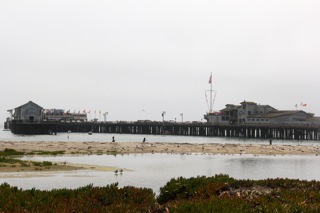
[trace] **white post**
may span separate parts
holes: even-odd
[[[104,115],[104,122],[108,121],[107,120],[107,118],[108,112],[106,112],[102,115]]]
[[[163,121],[164,123],[164,115],[167,113],[164,111],[162,113]]]
[[[181,122],[183,122],[183,113],[180,113],[181,118]]]
[[[209,78],[210,90],[210,107],[209,112],[212,112],[213,108],[212,110],[212,73],[211,71],[210,80]]]

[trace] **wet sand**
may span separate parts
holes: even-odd
[[[0,150],[4,150],[6,148],[13,149],[24,152],[41,151],[64,151],[65,154],[117,154],[140,153],[174,153],[178,154],[191,153],[200,153],[223,154],[248,154],[271,155],[281,155],[285,154],[292,155],[315,155],[320,154],[320,146],[315,145],[311,146],[305,145],[272,145],[250,144],[203,144],[181,143],[168,143],[158,142],[152,143],[148,142],[144,143],[140,142],[10,142],[0,141]]]
[[[22,165],[18,163],[14,164],[6,164],[2,163],[0,167],[0,173],[3,172],[10,172],[8,173],[15,172],[47,172],[64,171],[85,170],[106,171],[110,172],[111,171],[120,170],[120,168],[110,166],[102,166],[83,164],[77,164],[69,163],[69,162],[65,165],[63,161],[59,163],[48,166],[35,166],[31,164],[27,165]],[[124,171],[130,171],[127,169],[121,168]]]

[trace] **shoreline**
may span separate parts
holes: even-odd
[[[7,149],[13,149],[26,154],[30,153],[45,152],[59,152],[64,153],[58,155],[80,155],[109,154],[114,155],[146,153],[159,153],[182,154],[200,154],[221,154],[225,155],[242,154],[265,155],[320,155],[320,146],[316,145],[274,145],[252,144],[224,144],[212,143],[198,144],[188,143],[144,142],[63,142],[34,142],[24,141],[20,142],[0,141],[0,151]],[[32,166],[29,162],[21,163],[12,164],[0,164],[0,173],[13,172],[60,172],[80,170],[92,170],[112,172],[120,169],[113,166],[102,166],[81,164],[63,163],[64,162],[55,163],[50,166],[45,166],[41,167],[37,166]],[[28,167],[24,166],[27,163]]]
[[[320,146],[316,145],[282,145],[244,144],[230,144],[208,143],[201,144],[185,143],[147,142],[78,142],[34,142],[24,141],[20,142],[0,141],[0,150],[9,149],[14,149],[17,151],[26,152],[47,151],[51,152],[62,151],[66,154],[123,154],[146,153],[167,153],[178,154],[197,153],[220,154],[248,154],[271,155],[282,155],[286,154],[291,155],[316,155],[320,154]]]

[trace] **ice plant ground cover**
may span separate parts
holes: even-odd
[[[210,177],[203,176],[188,178],[183,177],[172,179],[160,189],[160,194],[156,195],[151,189],[145,188],[140,188],[128,186],[120,188],[116,183],[101,187],[96,187],[89,185],[75,189],[55,189],[48,191],[37,190],[35,188],[28,190],[19,189],[6,183],[0,184],[0,211],[5,212],[112,212],[223,212],[318,212],[320,209],[320,181],[306,181],[290,179],[241,180],[237,180],[226,175],[221,174]]]

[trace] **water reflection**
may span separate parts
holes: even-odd
[[[298,179],[309,179],[307,180],[315,179],[319,180],[319,176],[318,167],[319,161],[318,157],[314,156],[276,156],[272,156],[266,157],[247,157],[236,159],[229,159],[229,164],[227,164],[227,169],[234,172],[230,173],[243,178],[248,178],[252,177],[255,179],[271,178],[275,178],[279,177],[286,178],[286,177]]]
[[[186,155],[168,154],[128,154],[114,156],[110,155],[62,156],[36,156],[24,157],[24,160],[33,160],[59,162],[66,161],[70,163],[75,163],[116,167],[129,169],[132,171],[126,171],[122,174],[115,175],[113,172],[99,171],[80,171],[58,172],[10,173],[0,173],[0,183],[6,182],[26,189],[34,187],[40,189],[65,188],[75,188],[93,183],[94,186],[103,186],[113,183],[118,182],[120,186],[132,186],[152,188],[157,194],[160,188],[172,178],[181,177],[193,177],[201,175],[210,176],[222,173],[238,179],[256,179],[275,178],[279,177],[312,180],[320,180],[320,171],[319,169],[320,157],[314,156],[265,156],[243,155],[221,155],[199,154]]]

